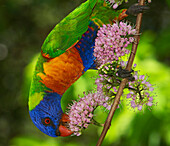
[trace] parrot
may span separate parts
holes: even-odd
[[[94,69],[98,66],[95,61],[95,57],[93,55],[95,43],[95,39],[98,31],[103,24],[111,24],[115,21],[119,21],[128,16],[131,12],[138,11],[133,7],[134,11],[131,9],[127,9],[115,10],[111,7],[103,0],[87,0],[69,14],[55,26],[46,38],[41,48],[41,53],[40,53],[36,64],[31,83],[29,94],[28,108],[30,117],[35,126],[41,131],[47,135],[53,137],[63,136],[64,137],[71,135],[73,132],[69,128],[69,115],[65,114],[62,110],[61,105],[61,99],[63,95],[70,86],[76,81],[89,69]],[[142,12],[141,7],[138,12]]]

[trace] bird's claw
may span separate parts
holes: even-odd
[[[131,71],[124,69],[122,69],[121,65],[118,69],[118,73],[117,71],[119,77],[122,78],[126,78],[131,81],[134,81],[135,78],[133,77],[131,73],[134,72],[131,68]]]
[[[136,16],[137,14],[142,13],[150,9],[148,8],[150,7],[143,5],[138,5],[138,3],[136,4],[134,4],[127,9],[126,14],[128,15],[132,15]]]

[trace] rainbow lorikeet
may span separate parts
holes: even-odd
[[[31,119],[38,129],[44,133],[48,135],[53,137],[62,136],[68,136],[72,134],[68,127],[69,119],[68,115],[64,114],[61,108],[61,101],[62,96],[69,87],[86,71],[90,68],[96,68],[94,55],[93,57],[93,52],[95,43],[95,39],[97,36],[97,32],[102,25],[105,24],[113,23],[113,20],[118,21],[122,19],[127,16],[126,12],[130,13],[125,9],[116,11],[112,8],[108,6],[103,0],[87,0],[67,16],[58,24],[54,28],[49,34],[45,40],[42,46],[41,51],[35,69],[31,85],[29,97],[29,112]]]

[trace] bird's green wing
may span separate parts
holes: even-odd
[[[53,58],[58,56],[65,52],[66,50],[67,49],[77,42],[81,37],[83,33],[85,33],[88,28],[89,20],[91,14],[94,7],[97,2],[97,0],[88,0],[82,4],[72,12],[59,23],[54,28],[49,34],[45,40],[42,46],[42,52],[50,58]]]

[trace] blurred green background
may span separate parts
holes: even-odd
[[[9,145],[16,146],[73,146],[92,146],[96,145],[102,129],[95,126],[89,126],[80,137],[53,138],[45,135],[35,127],[29,117],[27,104],[30,82],[37,54],[40,52],[40,48],[49,31],[63,18],[80,4],[84,0],[47,0],[0,0],[0,145],[5,146]],[[142,25],[142,34],[135,61],[142,73],[149,75],[151,83],[155,85],[155,91],[158,95],[154,98],[158,106],[153,107],[152,111],[146,110],[143,112],[136,112],[127,110],[125,105],[122,109],[118,109],[113,119],[111,128],[110,128],[102,145],[107,146],[170,146],[170,62],[170,0],[153,0],[150,6],[150,10],[144,14]],[[91,77],[95,75],[95,71],[89,71],[82,77],[68,90],[63,99],[63,107],[65,107],[65,99],[75,98],[79,94],[81,95],[84,90],[92,89],[95,80]],[[107,113],[102,113],[100,109],[98,109],[95,114],[98,116],[97,120],[103,123],[106,118]],[[125,4],[121,7],[128,7],[137,1],[131,0],[128,4]],[[135,22],[135,17],[129,17],[126,19]]]

